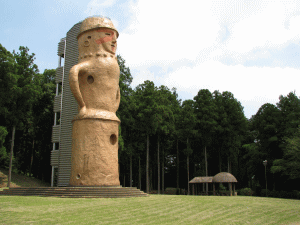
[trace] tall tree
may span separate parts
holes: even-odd
[[[157,138],[157,144],[158,148],[157,153],[158,177],[158,194],[160,194],[160,160],[159,156],[160,156],[159,148],[161,139],[161,137],[165,135],[169,135],[171,133],[175,130],[172,103],[172,94],[170,90],[165,86],[161,85],[156,93],[156,97],[157,107],[155,110],[157,123],[158,123]]]
[[[226,91],[222,93],[222,105],[226,114],[223,117],[222,127],[223,131],[223,144],[228,150],[222,155],[227,155],[228,172],[232,172],[232,161],[237,165],[239,155],[239,151],[243,137],[246,131],[247,125],[247,120],[244,114],[242,105],[234,96],[231,92]]]
[[[224,147],[226,139],[227,139],[225,133],[225,129],[228,124],[228,117],[226,112],[222,94],[218,91],[217,90],[213,92],[213,98],[215,103],[217,107],[216,109],[217,117],[216,121],[217,123],[215,129],[216,129],[213,137],[215,146],[215,150],[217,150],[217,154],[219,159],[219,172],[222,172],[222,160],[224,156]]]
[[[196,124],[197,120],[196,115],[194,111],[194,101],[192,100],[186,100],[182,103],[181,107],[180,116],[180,121],[177,128],[179,137],[183,140],[186,140],[186,148],[184,151],[184,153],[187,158],[187,176],[188,194],[190,193],[189,188],[189,172],[190,174],[189,165],[189,158],[193,151],[189,142],[189,140],[193,139],[197,135]]]
[[[205,162],[206,172],[206,176],[208,176],[208,171],[207,166],[208,168],[207,157],[207,147],[211,144],[214,132],[216,131],[217,121],[216,123],[217,116],[217,112],[215,102],[213,101],[213,97],[211,93],[208,89],[201,89],[198,93],[194,98],[195,103],[195,111],[197,118],[197,128],[199,136],[200,141],[201,140],[202,144],[204,147]],[[208,188],[208,183],[206,186],[206,191]]]
[[[135,96],[137,100],[138,104],[137,125],[138,126],[140,131],[146,134],[147,138],[147,142],[146,163],[146,192],[149,193],[150,188],[149,165],[149,161],[150,157],[149,152],[149,136],[150,136],[155,134],[158,127],[158,123],[156,119],[156,115],[155,110],[157,108],[157,104],[155,100],[155,93],[157,89],[152,81],[147,80],[142,84],[138,85],[135,89]]]
[[[280,147],[285,147],[284,140],[286,138],[294,137],[293,136],[296,132],[298,127],[300,124],[300,100],[296,95],[295,93],[291,92],[286,96],[280,95],[279,100],[280,101],[276,104],[280,112],[280,123],[278,131],[279,131],[281,138],[282,146]]]
[[[29,166],[29,175],[32,175],[41,179],[49,181],[51,172],[50,159],[49,153],[52,148],[52,143],[48,140],[51,140],[54,113],[53,111],[54,97],[56,93],[56,85],[55,81],[56,71],[55,69],[45,69],[44,73],[40,75],[40,85],[42,90],[39,96],[35,100],[32,106],[32,110],[31,117],[28,117],[28,121],[27,121],[29,129],[28,138],[29,142],[31,145],[28,149],[26,155],[23,155],[23,158],[29,158],[29,163],[26,164],[26,170]],[[60,117],[58,117],[58,124],[60,121]]]
[[[133,91],[130,85],[133,79],[129,68],[125,64],[125,60],[118,54],[117,58],[120,69],[120,76],[119,83],[121,98],[120,105],[116,115],[120,118],[121,122],[120,129],[122,126],[122,133],[119,134],[121,140],[123,140],[124,144],[123,148],[121,148],[125,154],[129,156],[130,182],[129,181],[130,188],[132,185],[132,174],[134,149],[133,146],[133,130],[135,125],[134,121],[134,117],[136,108],[135,103],[133,97]],[[127,162],[120,162],[126,167]],[[119,159],[124,159],[124,156]]]
[[[286,147],[284,149],[283,158],[281,159],[276,159],[273,164],[271,168],[271,172],[274,173],[279,173],[284,176],[287,176],[289,180],[300,180],[300,126],[299,126],[296,133],[290,138],[285,138],[286,143]]]
[[[21,121],[31,110],[32,105],[35,99],[40,93],[41,89],[39,83],[40,79],[38,75],[38,68],[36,64],[34,64],[34,53],[29,56],[29,48],[21,46],[19,49],[20,53],[13,52],[13,59],[10,54],[1,44],[1,62],[6,62],[10,65],[5,68],[11,68],[2,74],[2,79],[6,85],[0,89],[6,99],[4,103],[5,110],[4,111],[4,116],[6,120],[12,128],[12,137],[10,157],[10,161],[8,181],[8,188],[10,185],[11,180],[12,160],[13,156],[14,142],[15,132],[16,128]]]
[[[171,141],[176,140],[176,174],[177,178],[176,181],[177,189],[178,191],[180,187],[179,180],[179,172],[180,174],[179,165],[180,160],[179,157],[179,149],[178,145],[179,139],[181,119],[181,102],[182,100],[178,98],[178,94],[176,88],[172,88],[172,100],[169,102],[171,102],[174,119],[174,130],[170,136],[169,134],[169,137]],[[164,192],[164,175],[162,181],[163,183],[163,185],[162,188]],[[163,169],[164,172],[164,166],[162,169]]]

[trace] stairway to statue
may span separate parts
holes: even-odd
[[[31,196],[52,197],[75,198],[114,198],[137,197],[145,197],[149,196],[149,195],[140,190],[135,187],[88,187],[83,187],[15,187],[7,189],[0,191],[0,195],[26,196]]]

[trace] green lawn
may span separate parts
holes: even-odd
[[[286,199],[236,196],[232,197],[228,196],[189,196],[167,195],[150,195],[150,197],[110,199],[79,199],[44,197],[32,197],[0,196],[0,224],[300,224],[300,201]]]

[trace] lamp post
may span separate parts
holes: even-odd
[[[263,164],[265,167],[265,173],[266,187],[266,198],[267,196],[267,179],[266,172],[267,160],[265,160],[264,162],[263,160]]]

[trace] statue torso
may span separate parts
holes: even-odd
[[[102,55],[94,56],[85,58],[79,61],[89,61],[89,66],[80,72],[78,78],[80,91],[84,100],[87,109],[105,110],[113,112],[117,111],[119,105],[116,106],[115,102],[117,102],[119,97],[119,79],[120,71],[116,57],[108,55],[106,57]]]

